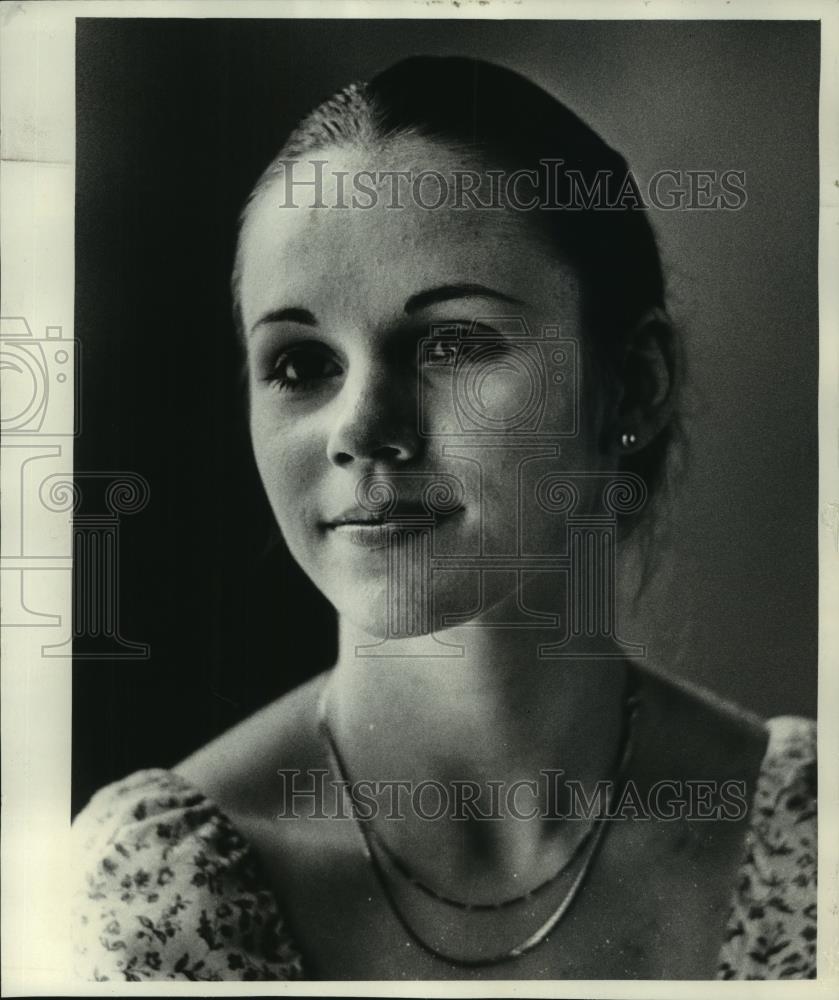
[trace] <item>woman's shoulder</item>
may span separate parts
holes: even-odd
[[[781,716],[767,720],[768,742],[758,779],[746,841],[745,858],[738,876],[720,964],[720,978],[775,979],[816,977],[817,815],[816,722],[798,716]]]
[[[301,961],[289,938],[274,895],[265,884],[254,852],[221,808],[180,774],[160,769],[141,770],[98,791],[74,821],[73,833],[78,879],[73,905],[76,968],[82,978],[100,980],[278,980],[301,978]]]
[[[667,778],[679,777],[723,781],[729,779],[746,780],[749,785],[754,784],[765,757],[769,735],[765,721],[757,715],[703,687],[668,672],[645,665],[634,664],[637,688],[648,735],[652,776]]]
[[[729,910],[717,974],[722,979],[806,979],[815,975],[817,845],[816,722],[793,714],[765,719],[703,688],[648,669],[641,673],[648,719],[659,741],[654,746],[655,774],[666,777],[679,773],[720,782],[733,780],[744,783],[742,839],[737,840],[738,864],[732,871]]]
[[[306,772],[326,765],[325,749],[318,727],[318,703],[329,671],[318,675],[264,707],[175,765],[175,770],[194,786],[202,789],[236,821],[258,817],[269,818],[282,810],[281,798],[285,786],[277,774],[291,770]]]
[[[785,715],[771,718],[766,722],[769,740],[762,770],[767,795],[773,789],[788,789],[795,786],[814,799],[816,794],[817,725],[815,720],[800,716]],[[796,812],[794,807],[790,812]]]

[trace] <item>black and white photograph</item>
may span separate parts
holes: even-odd
[[[803,995],[836,985],[836,617],[839,523],[836,260],[837,244],[836,12],[825,5],[574,4],[464,3],[133,3],[3,4],[3,405],[4,913],[4,995],[109,995],[196,983],[239,984],[237,995],[371,988],[371,995],[479,995],[486,982],[529,982],[553,996],[652,995],[706,996],[714,981],[786,981]]]

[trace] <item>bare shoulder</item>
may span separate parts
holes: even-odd
[[[325,765],[322,744],[317,735],[317,704],[328,673],[324,672],[279,698],[218,737],[176,765],[172,769],[232,816],[257,815],[277,796],[277,772],[282,769],[298,768],[303,770]]]
[[[756,777],[766,752],[769,734],[765,722],[758,716],[703,689],[646,668],[638,668],[642,717],[648,761],[656,770],[670,772],[665,776],[694,774],[699,777],[723,779],[749,777],[752,783]]]

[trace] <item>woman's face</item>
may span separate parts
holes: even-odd
[[[430,542],[433,627],[439,628],[443,614],[469,614],[479,603],[476,557],[521,557],[562,553],[564,516],[544,509],[536,484],[550,473],[598,469],[605,462],[580,416],[580,288],[573,271],[550,254],[521,213],[508,209],[423,208],[406,189],[401,208],[394,207],[388,187],[372,207],[316,207],[314,188],[298,185],[294,190],[295,207],[284,207],[286,189],[280,178],[255,200],[242,238],[240,295],[248,357],[251,431],[256,460],[271,506],[293,556],[339,612],[373,635],[388,634],[388,606],[421,601],[423,570],[417,547],[398,526],[412,521]],[[378,171],[436,169],[448,177],[464,166],[453,153],[420,139],[403,139],[375,157]],[[364,153],[335,149],[311,156],[324,161],[322,202],[335,206],[342,183],[346,203],[354,172],[372,169]],[[533,584],[530,606],[539,605],[539,580],[555,595],[555,575],[496,571],[484,603]],[[370,503],[370,475],[398,498],[387,515]],[[423,501],[425,488],[436,482],[451,492],[441,508]]]

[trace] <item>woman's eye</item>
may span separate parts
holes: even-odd
[[[486,360],[495,355],[505,353],[509,346],[502,335],[489,327],[472,327],[465,325],[447,327],[445,335],[429,338],[424,342],[423,363],[427,366],[460,366],[473,360],[479,359]]]
[[[438,339],[430,340],[426,342],[424,354],[424,364],[429,365],[437,366],[440,365],[453,365],[456,360],[458,352],[458,340],[449,338],[440,338]]]
[[[281,389],[293,391],[312,387],[325,380],[335,377],[341,373],[340,367],[329,354],[319,349],[300,347],[285,351],[278,356],[270,371],[267,381]]]

